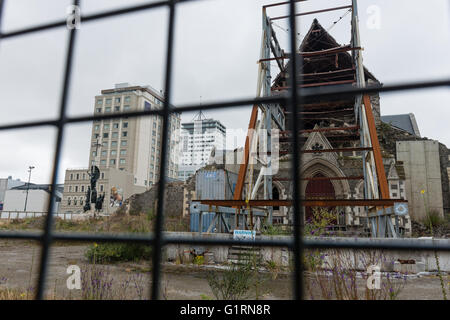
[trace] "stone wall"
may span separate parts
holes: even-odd
[[[443,144],[439,142],[439,148],[440,168],[441,172],[442,190],[443,206],[444,214],[449,217],[450,214],[450,184],[448,170],[450,167],[450,150]]]
[[[215,263],[221,264],[228,261],[228,253],[231,247],[227,246],[200,246],[173,244],[165,246],[164,260],[173,262],[183,257],[183,262],[188,262],[192,259],[191,250],[200,253],[209,252],[212,256]],[[436,262],[433,251],[384,251],[383,254],[387,261],[393,262],[399,259],[404,260],[413,260],[417,263],[423,264],[425,271],[433,271],[437,270]],[[293,252],[286,248],[272,247],[262,247],[260,252],[263,263],[271,261],[281,266],[289,266],[293,258]],[[183,238],[225,240],[230,240],[233,236],[230,234],[225,234],[203,233],[201,234],[189,232],[165,232],[165,236],[173,238]],[[393,243],[403,243],[407,242],[410,244],[436,244],[434,243],[450,244],[450,239],[417,239],[389,239]],[[450,252],[438,251],[441,272],[450,272]],[[337,240],[355,243],[362,241],[368,241],[372,243],[376,243],[381,240],[387,239],[365,238],[339,238],[335,237],[325,239],[332,242]],[[289,236],[258,236],[256,240],[271,241],[289,241],[293,239]],[[382,271],[391,271],[393,265],[382,264]],[[348,255],[352,255],[355,250],[341,250]],[[319,250],[324,253],[327,250]]]
[[[147,191],[143,193],[134,195],[125,201],[124,205],[120,208],[118,213],[127,213],[131,215],[134,215],[152,212],[156,213],[157,194],[158,190],[158,184],[155,184]],[[165,215],[170,217],[181,216],[183,212],[183,204],[184,182],[167,182],[164,195],[164,211]]]

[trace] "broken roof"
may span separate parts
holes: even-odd
[[[350,48],[349,46],[342,46],[324,29],[317,19],[314,19],[310,28],[303,40],[298,51],[302,53],[321,53],[316,55],[303,55],[303,86],[314,83],[329,82],[338,83],[338,82],[355,80],[355,69],[351,54],[347,51],[323,54],[331,49]],[[286,74],[289,69],[289,61],[284,72],[280,72],[274,80],[274,86],[284,87],[286,84]],[[371,80],[379,84],[380,82],[364,67],[366,80]],[[297,72],[300,73],[300,67]]]
[[[381,121],[390,125],[408,132],[409,133],[413,135],[421,137],[420,136],[420,134],[417,123],[413,114],[411,112],[410,114],[406,114],[390,115],[381,116]]]

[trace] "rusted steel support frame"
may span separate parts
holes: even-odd
[[[367,151],[371,151],[372,149],[372,147],[351,147],[349,148],[335,148],[331,149],[313,150],[302,150],[299,152],[304,153],[325,153],[340,152]],[[290,154],[293,152],[291,151],[279,151],[279,154]]]
[[[350,130],[359,130],[359,125],[355,125],[357,126],[339,127],[335,127],[323,128],[313,129],[301,130],[300,133],[304,133],[321,132],[335,131]]]
[[[350,45],[346,45],[346,46],[337,47],[323,50],[320,51],[304,52],[297,53],[299,54],[303,57],[312,57],[325,55],[333,55],[337,53],[347,52],[348,51],[360,50],[363,48],[361,47],[351,47]],[[290,59],[291,55],[290,53],[286,53],[285,55],[278,57],[267,58],[258,60],[258,62],[263,62],[277,60],[281,60]],[[348,69],[351,70],[353,69]]]
[[[243,162],[241,163],[240,167],[237,181],[234,194],[234,200],[240,200],[242,196],[243,187],[244,187],[245,178],[248,166],[250,153],[250,145],[253,138],[254,130],[256,126],[258,111],[258,106],[254,105],[252,109],[248,130],[247,136],[245,141],[244,156]]]
[[[305,111],[299,112],[299,114],[310,115],[317,115],[335,113],[349,112],[349,111],[353,113],[354,109],[352,108],[347,108],[343,109],[338,109],[326,111]],[[285,112],[285,114],[290,114],[290,112]]]
[[[394,199],[302,199],[302,206],[309,207],[319,207],[342,206],[367,206],[371,207],[386,206],[384,207],[391,206],[398,202],[406,203],[408,200]],[[215,205],[227,207],[244,207],[267,206],[292,206],[292,200],[217,200],[198,200],[198,202],[208,205]]]
[[[295,14],[295,16],[301,16],[313,14],[326,12],[338,10],[347,9],[351,9],[352,7],[352,5],[347,5],[349,6],[343,6],[330,8],[326,9],[318,10],[307,12]],[[280,16],[272,18],[271,17],[272,22],[274,20],[284,19],[289,17],[289,15],[285,15],[287,16]]]
[[[353,80],[344,80],[340,81],[324,82],[321,83],[311,84],[298,85],[298,87],[314,87],[330,85],[347,84],[354,83],[357,81]],[[287,90],[291,87],[288,86],[284,86],[286,87],[275,87],[270,90],[274,91],[278,91]]]
[[[382,158],[381,154],[381,150],[378,138],[373,114],[369,95],[364,95],[363,100],[371,141],[378,179],[378,185],[380,190],[380,194],[381,198],[386,199],[390,199],[389,190],[386,176]]]
[[[348,68],[346,69],[342,69],[334,71],[324,72],[310,73],[306,74],[302,74],[302,76],[303,78],[311,76],[315,76],[330,75],[349,72],[354,72],[355,70],[355,68]]]
[[[360,180],[364,179],[364,176],[349,176],[347,177],[304,177],[299,179],[302,180],[313,181],[326,180]],[[273,180],[276,181],[292,181],[292,179],[290,178],[280,178],[274,177]]]

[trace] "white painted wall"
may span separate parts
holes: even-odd
[[[30,189],[28,194],[27,207],[27,212],[45,212],[47,209],[49,197],[49,193],[43,190],[34,190]],[[3,211],[23,211],[24,209],[26,194],[26,190],[7,190],[5,193],[4,206]]]

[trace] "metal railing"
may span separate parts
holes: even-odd
[[[163,109],[71,117],[67,115],[67,101],[71,84],[73,60],[77,36],[77,28],[69,29],[64,74],[61,90],[58,118],[28,122],[12,123],[0,125],[0,131],[35,127],[52,126],[58,130],[53,161],[51,199],[55,199],[55,193],[61,156],[64,131],[67,124],[98,120],[157,115],[162,117],[162,150],[159,176],[163,177],[166,170],[166,158],[168,130],[167,124],[170,113],[226,108],[258,104],[282,103],[287,105],[293,119],[301,120],[299,114],[302,104],[313,98],[322,98],[340,94],[348,94],[352,95],[399,91],[450,86],[450,79],[395,84],[381,87],[351,88],[342,89],[324,88],[318,92],[290,89],[287,94],[274,97],[252,98],[173,107],[171,103],[172,91],[172,76],[175,16],[178,4],[197,0],[167,0],[125,7],[120,9],[109,10],[87,15],[81,15],[80,19],[81,23],[87,23],[111,17],[164,7],[169,9],[168,31],[165,69],[164,104]],[[50,245],[55,241],[112,242],[128,242],[141,243],[153,246],[151,299],[159,299],[162,249],[167,244],[213,245],[240,245],[241,241],[175,237],[163,234],[164,190],[166,181],[161,178],[158,189],[156,221],[153,234],[91,234],[59,233],[52,230],[54,214],[46,214],[43,232],[0,232],[0,239],[26,239],[39,241],[42,247],[36,295],[36,299],[42,299],[47,275]],[[288,240],[258,240],[251,242],[253,246],[287,247],[294,252],[295,262],[293,288],[295,299],[303,299],[303,271],[302,254],[304,249],[311,248],[383,249],[392,250],[441,250],[450,251],[450,244],[435,241],[421,244],[411,241],[396,241],[381,239],[375,242],[363,239],[356,242],[351,240],[303,239],[301,221],[303,216],[301,199],[294,197],[293,201],[294,217],[293,236]],[[5,0],[0,0],[0,43],[20,36],[58,28],[64,28],[68,24],[65,19],[7,32],[1,32],[2,17]],[[298,134],[293,136],[294,151],[292,161],[293,194],[299,194],[301,172],[299,164],[300,158]],[[290,0],[283,3],[289,6],[289,39],[291,52],[296,52],[296,15],[295,4],[299,0]],[[289,88],[297,88],[300,79],[295,71],[301,64],[301,57],[296,55],[290,66]],[[302,122],[292,120],[288,128],[294,132],[301,130]],[[54,212],[55,202],[50,201],[47,212]],[[80,7],[80,0],[74,0],[73,5]]]

